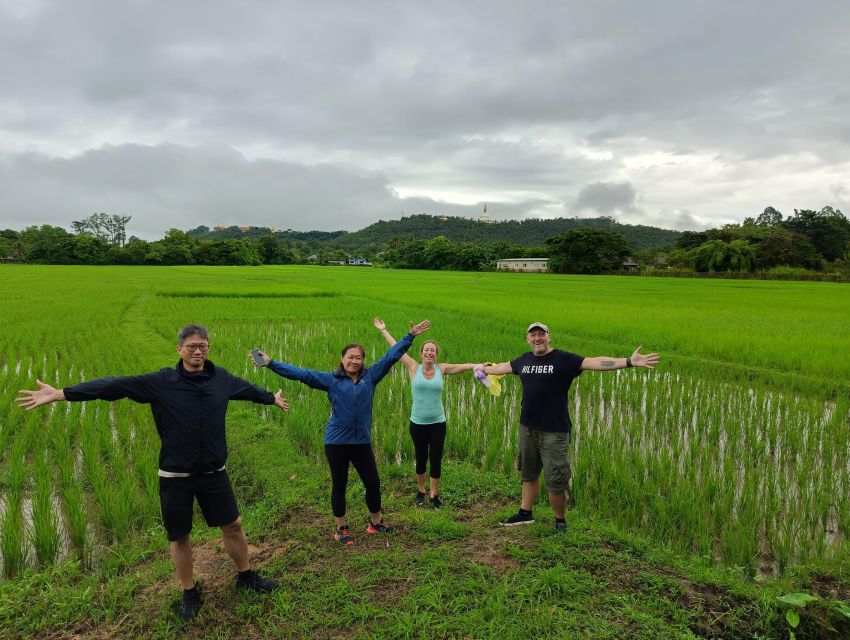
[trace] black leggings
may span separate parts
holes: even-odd
[[[332,481],[331,500],[332,509],[334,517],[341,517],[345,515],[346,509],[346,491],[349,467],[349,463],[353,464],[365,487],[366,491],[365,500],[370,513],[378,513],[381,509],[380,481],[374,455],[370,444],[354,444],[352,445],[325,445],[325,452],[330,468]]]
[[[441,464],[446,434],[446,422],[421,425],[410,421],[410,433],[414,445],[416,464],[416,475],[423,475],[426,471],[426,464],[430,457],[430,477],[437,479],[441,477]]]

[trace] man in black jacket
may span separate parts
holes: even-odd
[[[245,400],[290,410],[281,390],[274,394],[233,375],[209,361],[209,333],[203,326],[193,324],[183,328],[178,335],[177,351],[181,358],[176,367],[138,376],[102,378],[58,390],[38,380],[38,390],[22,390],[16,402],[26,410],[57,401],[116,400],[126,398],[150,405],[161,442],[159,461],[160,497],[164,525],[167,532],[176,575],[184,590],[178,613],[185,621],[194,618],[200,606],[200,593],[193,576],[193,559],[190,538],[194,501],[196,497],[208,526],[221,527],[223,547],[237,565],[237,587],[268,593],[277,588],[277,584],[261,577],[249,567],[247,541],[233,491],[225,467],[227,452],[225,433],[225,416],[229,400]]]

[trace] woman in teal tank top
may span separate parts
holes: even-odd
[[[416,506],[424,505],[426,493],[426,468],[430,461],[430,486],[427,494],[433,507],[438,510],[443,506],[439,496],[442,457],[446,432],[446,418],[442,402],[443,380],[445,376],[473,370],[474,363],[462,364],[437,363],[438,345],[433,341],[426,341],[420,349],[421,364],[407,354],[402,356],[401,361],[410,375],[413,400],[410,419],[410,432],[415,450],[417,491],[415,501]],[[384,322],[379,318],[374,318],[374,325],[391,346],[397,342],[388,332]]]

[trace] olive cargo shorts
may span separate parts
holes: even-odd
[[[539,477],[542,469],[545,476],[547,491],[551,493],[557,493],[567,490],[571,474],[571,470],[568,455],[568,447],[570,440],[570,434],[566,432],[538,431],[520,424],[519,429],[519,452],[517,464],[523,482],[536,481]]]

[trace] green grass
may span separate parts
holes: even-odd
[[[36,377],[58,386],[107,375],[129,375],[175,364],[176,330],[193,321],[210,327],[213,361],[272,390],[282,385],[294,408],[289,414],[234,402],[229,413],[230,469],[258,564],[285,586],[271,599],[235,595],[229,565],[212,530],[196,527],[195,538],[206,559],[201,577],[211,586],[204,615],[190,635],[201,637],[301,637],[306,636],[427,637],[690,637],[776,637],[786,632],[777,596],[794,590],[821,593],[825,604],[805,611],[798,637],[829,637],[828,624],[839,625],[827,598],[848,598],[850,507],[849,362],[844,357],[850,288],[828,283],[751,282],[359,270],[310,267],[208,268],[0,266],[0,278],[10,273],[0,294],[0,489],[0,546],[10,580],[0,585],[0,637],[38,637],[58,632],[168,637],[174,634],[174,584],[159,521],[156,433],[147,407],[130,403],[61,404],[24,415],[11,400],[20,388],[32,388]],[[553,536],[545,503],[535,509],[544,522],[519,531],[501,531],[492,525],[516,508],[518,485],[513,469],[520,393],[517,381],[506,377],[503,396],[494,400],[467,375],[447,379],[448,455],[444,512],[414,509],[407,418],[410,400],[407,378],[398,366],[377,389],[373,435],[385,485],[384,505],[400,532],[387,544],[366,538],[356,527],[366,518],[362,487],[352,479],[348,502],[358,542],[350,554],[330,544],[329,485],[321,444],[329,404],[323,395],[249,366],[245,352],[256,345],[277,358],[325,371],[335,367],[342,344],[362,341],[372,362],[387,348],[370,321],[377,314],[399,338],[410,320],[429,318],[444,361],[509,360],[527,349],[522,332],[532,319],[548,322],[555,346],[587,355],[626,356],[639,342],[664,357],[657,372],[584,373],[572,390],[574,494],[577,506],[566,538]]]
[[[327,511],[328,474],[315,472],[285,440],[250,435],[236,437],[236,470],[248,464],[257,481],[249,487],[286,484],[286,492],[262,492],[243,511],[256,567],[282,584],[282,590],[267,598],[234,591],[232,565],[221,550],[216,531],[195,525],[196,564],[205,595],[203,615],[184,632],[188,637],[233,638],[340,636],[369,638],[470,637],[680,638],[685,637],[744,638],[779,637],[783,629],[782,606],[775,598],[810,580],[806,573],[760,586],[730,572],[661,551],[645,539],[631,537],[573,511],[567,536],[555,535],[546,506],[538,505],[539,524],[519,529],[495,529],[493,520],[516,503],[517,485],[464,464],[448,462],[444,479],[454,496],[446,514],[411,506],[412,479],[389,468],[382,469],[388,498],[399,506],[386,514],[399,529],[389,537],[367,536],[361,527],[355,527],[356,545],[347,549],[330,541],[332,521]],[[173,613],[177,594],[161,532],[152,530],[132,545],[118,546],[107,563],[89,572],[72,562],[43,572],[28,572],[0,587],[0,637],[41,637],[54,632],[159,638],[173,637],[180,627]],[[804,610],[802,625],[817,637],[829,637],[828,624],[845,631],[840,618],[823,607]],[[353,489],[349,492],[351,521],[365,523],[366,510]],[[248,487],[246,472],[236,481],[240,500]],[[294,461],[283,476],[280,459]],[[502,495],[497,502],[490,497],[495,486]],[[446,538],[429,535],[445,530]]]

